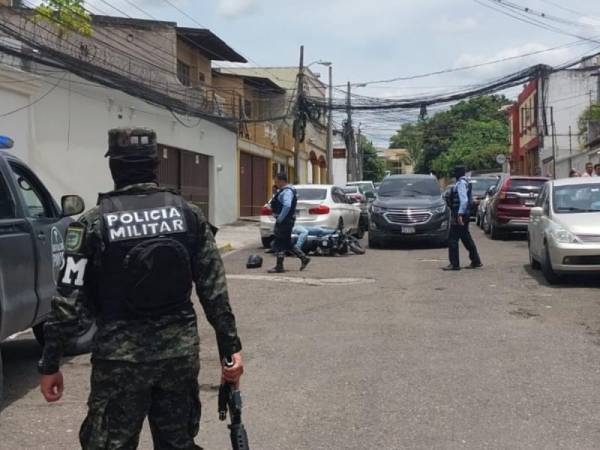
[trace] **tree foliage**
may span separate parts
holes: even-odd
[[[423,149],[424,121],[413,124],[411,123],[403,124],[396,134],[390,139],[390,148],[403,148],[407,150],[408,156],[408,160],[407,162],[413,166],[413,168],[418,166],[421,160],[423,153]]]
[[[466,164],[472,171],[497,167],[494,161],[497,153],[508,153],[508,120],[501,108],[511,102],[506,97],[493,95],[476,97],[456,104],[446,111],[440,112],[415,124],[404,125],[391,139],[391,146],[407,148],[410,152],[410,145],[416,141],[421,147],[415,172],[424,173],[435,171],[440,175],[445,175],[451,172],[451,166],[458,162]],[[415,136],[419,138],[411,140],[410,136]]]
[[[360,147],[362,152],[363,168],[363,176],[364,180],[369,181],[378,182],[382,180],[385,174],[385,161],[378,157],[377,151],[372,141],[368,140],[366,137],[361,135],[358,144]]]
[[[71,32],[76,32],[85,36],[90,36],[92,32],[91,17],[84,7],[84,0],[43,0],[41,4],[35,10],[37,20],[45,20],[50,22],[54,26],[58,28],[60,37],[67,35]]]
[[[600,124],[600,104],[593,104],[586,108],[581,115],[578,120],[579,134],[579,141],[583,148],[588,142],[590,127],[591,124]]]

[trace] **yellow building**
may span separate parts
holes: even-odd
[[[398,148],[394,149],[378,149],[378,154],[386,162],[386,170],[390,175],[405,174],[410,174],[414,173],[414,168],[411,162],[409,154],[407,149],[401,149]]]
[[[240,217],[258,216],[262,207],[270,197],[274,176],[279,172],[288,172],[293,159],[293,140],[291,128],[288,121],[280,120],[264,120],[285,116],[286,112],[286,91],[269,79],[264,77],[226,73],[217,68],[212,75],[212,87],[224,101],[225,109],[241,120],[238,129],[239,213]]]
[[[299,175],[301,183],[316,184],[323,184],[327,182],[326,131],[326,117],[320,118],[321,126],[316,126],[310,122],[307,127],[305,141],[299,146]],[[298,67],[239,68],[219,68],[220,74],[256,77],[267,79],[285,91],[285,105],[283,112],[291,118],[287,122],[290,127],[292,123],[291,114],[291,108],[294,104],[297,83]],[[305,92],[308,96],[326,99],[326,86],[321,82],[318,75],[307,68],[304,73],[305,77]],[[293,170],[293,153],[288,163],[290,174]],[[293,138],[291,148],[293,152]]]

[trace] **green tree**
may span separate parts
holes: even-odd
[[[473,132],[477,135],[481,135],[482,130],[469,124],[473,121],[482,122],[493,122],[507,126],[507,118],[501,108],[511,102],[504,96],[491,95],[472,98],[454,105],[449,109],[438,113],[421,121],[415,125],[422,130],[422,150],[415,171],[419,173],[428,173],[433,170],[445,169],[451,160],[455,160],[460,156],[466,158],[465,151],[465,133]],[[473,141],[467,146],[473,153],[493,151],[489,148],[499,149],[497,141],[488,141],[484,138],[479,141],[477,147]],[[470,155],[468,160],[477,165],[469,167],[473,169],[481,169],[489,163],[489,158]],[[391,139],[391,144],[402,143],[407,148],[406,133],[403,126]],[[459,146],[455,147],[452,155],[446,156],[458,138],[462,141]],[[505,153],[507,149],[503,148],[501,152]],[[504,138],[505,142],[508,134]]]
[[[64,37],[71,32],[75,32],[85,36],[90,36],[92,32],[91,17],[84,7],[84,0],[43,0],[41,4],[35,10],[37,20],[44,20],[48,21],[58,28],[60,37]]]
[[[586,108],[580,116],[578,120],[579,134],[579,141],[582,148],[584,148],[588,142],[590,127],[590,125],[596,124],[600,123],[600,104],[593,104]]]
[[[363,170],[363,179],[369,181],[378,182],[382,180],[385,174],[385,161],[378,157],[377,151],[372,141],[368,140],[365,136],[361,135],[358,144],[362,152]]]
[[[508,125],[506,121],[494,120],[484,121],[471,119],[460,128],[453,137],[453,142],[448,150],[433,161],[432,166],[433,170],[440,175],[451,175],[454,165],[463,164],[471,169],[480,170],[497,168],[496,158],[497,154],[508,154]]]
[[[408,161],[413,167],[417,167],[421,160],[423,153],[423,134],[424,122],[421,121],[415,124],[411,123],[403,124],[400,129],[390,140],[390,148],[402,148],[407,150],[408,156]]]

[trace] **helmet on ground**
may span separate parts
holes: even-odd
[[[246,267],[249,269],[254,269],[261,268],[263,263],[263,259],[261,256],[257,255],[250,255],[247,262]]]

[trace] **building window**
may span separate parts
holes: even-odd
[[[177,62],[177,75],[179,80],[183,85],[187,86],[191,86],[190,67],[190,66],[179,60]]]

